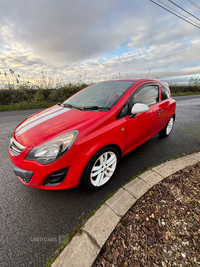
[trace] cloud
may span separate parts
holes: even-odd
[[[73,2],[69,0],[59,1],[50,0],[46,1],[28,1],[19,0],[17,6],[10,3],[11,11],[6,13],[7,15],[6,20],[12,22],[7,26],[12,33],[14,40],[21,42],[31,47],[38,56],[47,56],[57,61],[64,60],[70,62],[83,60],[87,58],[91,58],[99,53],[104,53],[110,50],[117,48],[125,42],[128,37],[129,30],[125,27],[128,21],[123,19],[126,15],[126,9],[123,2],[118,0],[107,1],[105,0],[98,1],[80,0]]]
[[[7,69],[13,68],[20,73],[25,72],[29,74],[44,71],[52,76],[61,74],[72,78],[77,75],[95,77],[112,75],[118,73],[145,75],[151,70],[151,75],[157,76],[165,72],[165,76],[172,73],[180,74],[187,70],[198,70],[199,66],[198,54],[200,50],[199,37],[199,30],[146,0],[108,0],[78,0],[74,1],[68,0],[17,0],[2,1],[0,12],[0,69]],[[197,16],[200,16],[200,11],[188,2],[177,0],[176,2]],[[170,1],[163,0],[167,5]]]

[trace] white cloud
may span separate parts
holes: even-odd
[[[1,3],[0,14],[0,69],[13,69],[20,74],[24,72],[27,76],[44,71],[50,76],[57,76],[61,74],[73,80],[75,76],[98,78],[120,73],[126,75],[145,75],[150,72],[150,76],[171,75],[179,75],[187,73],[198,72],[199,68],[199,53],[200,49],[199,30],[150,2],[145,0],[109,0],[78,0],[74,1],[68,0],[22,0],[16,1],[8,0]],[[200,16],[200,11],[185,0],[176,0],[176,2],[197,16]],[[170,1],[162,0],[169,5]]]

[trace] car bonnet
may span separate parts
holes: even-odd
[[[60,105],[56,105],[52,107],[47,109],[46,109],[31,116],[25,120],[17,126],[14,132],[14,139],[22,145],[26,147],[33,147],[41,144],[55,137],[70,131],[74,130],[78,130],[82,127],[95,120],[102,116],[106,112],[100,112],[84,111],[58,106]]]

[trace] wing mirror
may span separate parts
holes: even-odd
[[[135,103],[132,108],[131,110],[131,114],[135,115],[135,114],[147,112],[149,109],[150,108],[146,105],[141,103]]]

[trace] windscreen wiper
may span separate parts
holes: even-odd
[[[106,107],[94,106],[86,106],[81,108],[84,110],[98,110],[103,109],[108,110],[112,109],[110,107]]]
[[[65,103],[67,104],[61,104],[61,106],[68,107],[80,110],[84,110],[82,109],[84,108],[76,106],[69,104]]]

